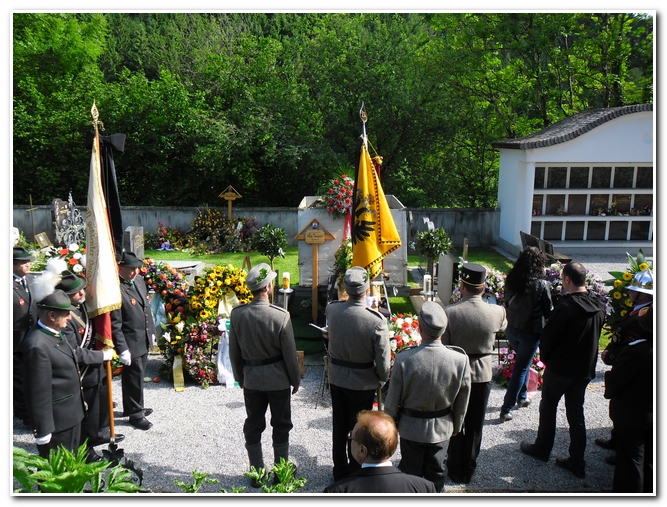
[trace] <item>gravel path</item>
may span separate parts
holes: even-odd
[[[204,485],[199,494],[216,494],[223,488],[230,491],[232,486],[249,485],[249,480],[242,475],[248,466],[242,431],[245,414],[242,391],[215,384],[206,390],[195,384],[187,384],[184,392],[175,392],[170,382],[146,383],[145,396],[146,406],[156,410],[149,418],[154,425],[148,432],[134,429],[116,408],[116,432],[127,436],[120,446],[144,473],[143,486],[154,493],[184,493],[174,482],[174,478],[192,484],[192,471],[206,472],[221,482],[216,485]],[[610,452],[597,447],[592,441],[597,437],[608,437],[611,424],[608,414],[608,404],[603,395],[603,377],[606,366],[599,361],[596,378],[589,386],[585,408],[588,444],[586,451],[587,479],[579,479],[555,465],[555,457],[566,456],[569,443],[568,429],[563,403],[559,406],[557,435],[551,461],[544,463],[524,455],[519,450],[520,440],[534,440],[538,423],[539,391],[529,407],[518,410],[513,420],[502,425],[498,417],[505,389],[493,386],[488,407],[483,440],[477,471],[468,485],[446,483],[445,493],[587,493],[596,494],[610,492],[613,468],[603,461]],[[328,390],[322,395],[322,365],[307,363],[318,362],[318,357],[308,357],[301,388],[292,401],[293,423],[290,457],[298,466],[298,473],[309,481],[300,493],[318,493],[332,481],[331,440],[331,405]],[[13,444],[36,454],[31,432],[14,418]],[[267,429],[263,435],[265,463],[272,460],[271,432],[267,417]],[[147,375],[156,377],[162,356],[150,354]],[[121,377],[113,377],[113,398],[121,408]],[[396,465],[400,460],[400,449],[393,458]],[[107,447],[103,445],[97,448],[99,453]],[[249,494],[258,492],[248,487]]]

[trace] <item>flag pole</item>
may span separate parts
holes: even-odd
[[[365,104],[363,100],[362,103],[359,113],[362,123],[362,139],[364,143],[364,145],[368,150],[368,141],[367,137],[366,130],[367,115],[365,109]]]

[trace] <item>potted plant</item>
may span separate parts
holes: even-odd
[[[267,224],[251,235],[250,248],[259,252],[269,257],[271,269],[275,272],[274,265],[274,259],[278,256],[285,257],[284,251],[288,245],[284,229]]]
[[[427,272],[432,276],[433,272],[434,260],[441,255],[450,251],[453,245],[450,237],[446,231],[442,228],[435,228],[437,229],[423,231],[417,233],[415,247],[419,253],[427,258],[428,262]]]

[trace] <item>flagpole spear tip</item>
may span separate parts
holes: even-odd
[[[90,122],[93,126],[95,130],[104,130],[104,127],[103,122],[99,121],[99,112],[94,101],[93,105],[91,109],[91,114],[93,118],[94,119]]]

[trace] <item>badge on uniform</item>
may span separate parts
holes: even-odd
[[[18,302],[20,306],[24,306],[26,303],[26,302],[22,297]]]
[[[81,328],[77,328],[79,329],[77,330],[80,335],[83,335],[85,331],[86,330],[82,327],[79,327]]]
[[[131,303],[133,306],[137,304],[137,300],[134,298],[132,298],[131,301]]]

